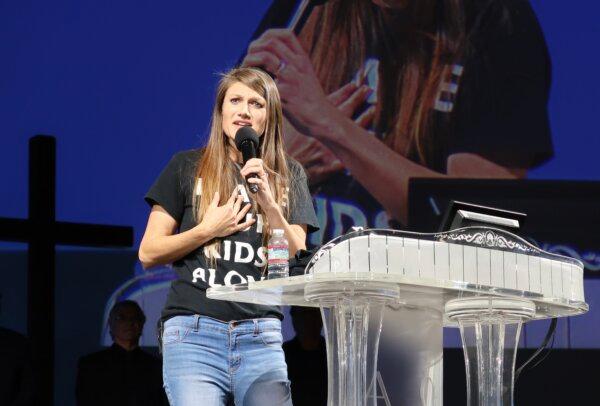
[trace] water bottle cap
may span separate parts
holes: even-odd
[[[284,230],[282,229],[273,229],[272,232],[273,236],[275,236],[280,237],[284,235]]]

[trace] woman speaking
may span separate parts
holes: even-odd
[[[277,87],[269,75],[257,68],[238,68],[224,74],[218,86],[207,145],[201,149],[178,153],[171,160],[150,189],[145,198],[152,207],[138,256],[145,268],[171,263],[178,276],[171,286],[161,319],[164,386],[171,405],[291,405],[289,382],[282,348],[281,321],[283,315],[278,307],[255,305],[213,300],[206,298],[206,288],[261,279],[266,265],[266,243],[271,229],[283,229],[292,254],[305,247],[306,234],[318,228],[305,174],[301,166],[285,155],[282,136],[282,106]],[[235,143],[236,132],[242,127],[251,127],[259,137],[258,157],[244,163]],[[259,187],[256,193],[248,191],[253,183]]]

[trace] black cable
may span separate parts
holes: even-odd
[[[537,361],[534,365],[529,368],[529,369],[533,369],[534,368],[544,361],[549,355],[552,349],[556,335],[553,335],[552,340],[549,347],[542,358]]]
[[[519,368],[515,370],[514,382],[516,383],[521,373],[524,371],[525,367],[537,358],[547,346],[551,339],[552,341],[551,345],[546,354],[537,362],[531,367],[529,369],[535,368],[538,365],[549,355],[551,347],[553,346],[554,342],[555,333],[557,324],[557,318],[552,318],[545,337],[544,340],[540,346]]]

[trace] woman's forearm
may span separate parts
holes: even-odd
[[[447,162],[447,174],[443,174],[416,163],[397,153],[350,120],[333,112],[333,120],[322,120],[320,125],[316,126],[312,135],[328,146],[338,157],[352,174],[382,205],[391,217],[407,225],[408,211],[408,185],[411,178],[425,177],[432,178],[454,177],[459,178],[521,178],[525,176],[527,170],[515,168],[508,168],[495,163],[474,153],[456,153],[449,156]]]
[[[140,245],[139,257],[144,269],[160,265],[165,265],[182,258],[199,247],[214,238],[209,231],[204,229],[201,224],[193,228],[179,234],[157,236],[150,238],[144,237]]]
[[[266,211],[267,218],[271,229],[283,229],[285,237],[288,241],[290,257],[293,257],[298,250],[302,249],[306,249],[306,237],[298,235],[292,226],[287,221],[279,208],[275,207]]]
[[[420,165],[395,152],[367,131],[357,125],[350,119],[334,113],[337,117],[333,120],[321,122],[314,130],[312,135],[332,150],[356,180],[372,194],[382,205],[391,217],[405,222],[407,218],[408,188],[408,182],[411,177],[444,177],[445,175]]]

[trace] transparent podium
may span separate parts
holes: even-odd
[[[256,281],[238,285],[214,287],[208,290],[209,298],[259,304],[309,306],[320,307],[324,322],[328,362],[328,406],[354,406],[390,404],[384,388],[401,388],[403,405],[442,405],[442,327],[451,326],[460,328],[465,357],[468,405],[512,405],[514,366],[521,325],[528,320],[579,315],[588,310],[583,291],[583,264],[577,260],[544,252],[514,234],[490,227],[469,227],[442,233],[426,234],[377,229],[352,232],[330,241],[316,253],[302,275],[281,279]],[[401,348],[401,360],[385,360],[398,365],[397,376],[386,376],[386,384],[382,387],[377,363],[382,327],[386,344]]]

